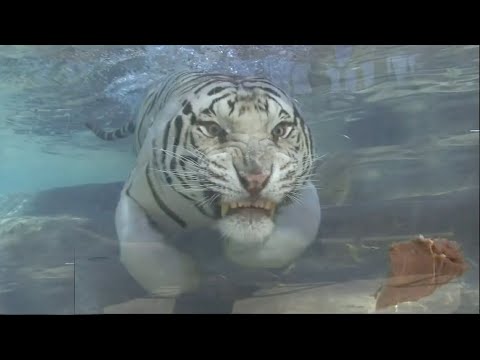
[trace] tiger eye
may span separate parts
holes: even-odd
[[[211,122],[213,123],[208,124],[206,128],[209,134],[213,136],[219,136],[221,132],[222,129],[221,128],[218,124]]]
[[[285,133],[285,126],[280,125],[275,127],[272,132],[272,135],[280,137],[284,135]]]

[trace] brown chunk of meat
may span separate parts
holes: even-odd
[[[431,294],[439,287],[462,275],[467,269],[466,263],[457,243],[446,239],[431,239],[420,236],[413,240],[394,244],[390,247],[390,276],[377,294],[376,305],[376,310],[408,301],[416,301]]]

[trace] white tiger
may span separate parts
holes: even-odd
[[[130,122],[115,131],[107,132],[92,125],[86,124],[96,135],[105,140],[113,140],[134,133],[135,139],[136,164],[124,186],[116,209],[115,224],[120,243],[121,261],[140,285],[153,294],[166,294],[166,288],[173,297],[196,288],[199,282],[199,275],[192,257],[176,248],[175,239],[178,234],[188,232],[195,236],[195,231],[206,226],[219,234],[226,259],[238,265],[253,268],[279,268],[290,265],[315,240],[321,217],[320,205],[316,190],[310,180],[314,159],[314,147],[310,132],[292,99],[267,79],[195,72],[180,72],[166,77],[149,91],[140,109],[136,122]]]

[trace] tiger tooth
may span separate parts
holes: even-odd
[[[229,209],[229,204],[225,203],[224,202],[221,206],[221,216],[224,217],[227,213]]]
[[[270,210],[270,217],[273,217],[276,209],[276,205],[275,203],[271,203],[271,207],[272,206]]]

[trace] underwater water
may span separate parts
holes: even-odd
[[[0,314],[180,313],[424,313],[478,313],[479,210],[479,45],[377,46],[370,45],[304,46],[171,46],[9,46],[0,46]],[[313,176],[320,200],[323,217],[316,242],[291,265],[281,269],[252,270],[228,266],[208,233],[196,235],[194,250],[204,268],[205,286],[175,299],[153,296],[139,285],[119,260],[119,250],[113,215],[123,184],[135,163],[131,137],[108,143],[94,136],[84,125],[87,121],[112,130],[133,118],[149,85],[180,68],[268,77],[296,99],[313,137],[320,160]],[[452,240],[459,245],[466,270],[427,295],[376,311],[376,295],[389,277],[391,246],[419,236]]]

